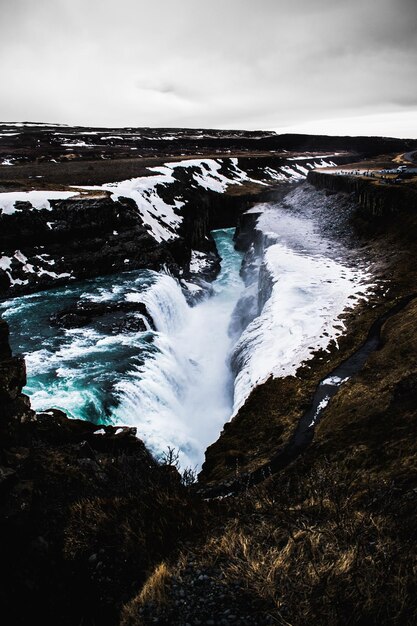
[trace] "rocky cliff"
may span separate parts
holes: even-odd
[[[375,181],[364,176],[350,175],[338,175],[334,173],[328,173],[321,171],[313,171],[308,174],[308,181],[318,189],[322,189],[330,193],[344,193],[351,194],[358,205],[357,220],[363,222],[363,226],[367,225],[368,235],[372,232],[389,232],[401,231],[402,237],[414,236],[409,229],[415,229],[417,224],[415,217],[415,207],[417,203],[417,186],[399,178],[396,182],[390,181]]]
[[[133,428],[99,427],[88,422],[68,419],[63,413],[53,410],[35,415],[22,389],[25,383],[25,366],[23,358],[10,355],[7,324],[1,319],[0,324],[0,502],[0,554],[4,575],[0,593],[3,621],[11,625],[23,625],[37,619],[45,624],[114,624],[122,604],[137,592],[150,568],[176,548],[179,541],[184,541],[192,535],[195,515],[200,506],[181,483],[181,477],[174,467],[157,463],[147,450]]]
[[[375,284],[381,286],[345,320],[346,330],[337,345],[331,345],[327,351],[317,353],[312,361],[299,368],[295,376],[271,378],[255,389],[230,422],[226,424],[218,440],[208,447],[200,479],[202,483],[212,483],[226,478],[230,481],[239,473],[249,473],[268,464],[268,460],[286,449],[294,434],[301,417],[308,411],[320,380],[351,355],[362,343],[375,320],[399,300],[415,292],[414,256],[417,227],[416,214],[417,198],[415,186],[407,184],[377,184],[363,176],[339,175],[336,170],[327,172],[314,170],[308,173],[304,194],[309,198],[312,211],[324,210],[322,217],[340,242],[344,237],[351,251],[358,250],[374,273]],[[248,251],[242,269],[242,274],[246,280],[251,273],[251,246],[259,246],[259,235],[254,228],[258,215],[255,208],[240,218],[236,237],[239,248]],[[263,287],[260,273],[258,291]]]

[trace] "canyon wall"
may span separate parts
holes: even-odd
[[[382,183],[365,177],[350,175],[341,175],[320,171],[310,171],[307,180],[318,189],[322,189],[329,193],[339,193],[352,194],[353,199],[358,205],[357,215],[358,226],[366,230],[368,234],[380,232],[393,232],[400,231],[403,237],[411,236],[410,228],[415,231],[417,224],[415,216],[415,207],[417,203],[417,191],[415,186],[404,181],[397,183]]]

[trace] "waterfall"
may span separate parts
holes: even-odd
[[[233,344],[228,331],[232,311],[243,288],[239,273],[241,257],[233,248],[233,228],[213,232],[223,261],[221,273],[213,285],[214,295],[193,307],[189,306],[176,279],[168,275],[160,275],[154,284],[144,293],[128,294],[127,298],[145,303],[155,325],[152,350],[143,361],[139,359],[116,385],[118,404],[113,413],[114,420],[118,423],[133,425],[138,428],[138,434],[154,452],[159,453],[172,446],[179,450],[181,465],[194,467],[202,464],[205,448],[217,438],[223,425],[231,415],[233,403],[233,379],[228,358]]]
[[[224,229],[213,232],[222,261],[220,274],[211,286],[210,297],[194,306],[189,306],[178,281],[168,274],[145,270],[140,270],[92,279],[52,290],[15,299],[4,303],[2,309],[6,318],[11,322],[13,349],[25,355],[28,371],[28,381],[25,391],[30,395],[33,407],[38,411],[59,408],[71,417],[90,420],[98,424],[109,423],[135,425],[138,434],[158,457],[169,445],[180,451],[180,459],[182,467],[199,465],[203,462],[205,448],[216,439],[232,412],[233,382],[229,361],[232,341],[228,333],[231,314],[243,288],[239,272],[242,255],[234,250],[233,239],[234,229]],[[50,315],[82,301],[102,303],[127,301],[144,303],[153,321],[153,329],[146,324],[146,330],[121,325],[118,316],[99,317],[83,327],[57,330],[49,324]]]
[[[141,360],[140,355],[132,360],[137,361],[115,387],[119,402],[114,412],[115,422],[138,426],[138,435],[144,438],[155,452],[161,452],[170,445],[180,449],[184,448],[184,441],[188,439],[186,449],[191,450],[197,446],[197,440],[188,434],[189,428],[184,419],[184,404],[189,386],[196,382],[197,364],[188,356],[186,347],[183,343],[184,330],[189,326],[192,312],[186,301],[178,282],[170,275],[161,275],[145,294],[128,294],[127,299],[144,302],[154,322],[156,331],[153,335],[152,349],[145,359]]]
[[[142,293],[135,292],[126,294],[126,300],[134,302],[143,302],[146,306],[148,312],[153,319],[156,330],[161,333],[170,334],[174,333],[183,326],[187,318],[189,312],[189,308],[178,282],[168,274],[163,274],[158,276],[156,282],[146,291]]]

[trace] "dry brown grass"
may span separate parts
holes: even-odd
[[[134,598],[134,606],[138,607],[145,599],[149,602],[161,601],[163,594],[163,582],[168,576],[166,566],[162,564],[153,569],[176,550],[182,541],[190,540],[195,533],[196,519],[202,517],[201,504],[193,500],[178,480],[162,484],[150,485],[139,492],[107,497],[84,498],[71,505],[65,530],[63,552],[66,560],[73,572],[74,577],[80,584],[89,604],[95,603],[93,608],[98,617],[96,622],[102,624],[115,623],[122,605]],[[112,608],[113,614],[105,610],[109,604]],[[142,587],[141,595],[136,596]],[[200,523],[196,529],[202,529]],[[149,572],[154,572],[149,579]]]
[[[140,611],[144,604],[153,605],[158,612],[167,601],[167,589],[171,576],[171,571],[169,567],[165,562],[161,562],[154,570],[147,580],[139,593],[128,603],[124,606],[121,613],[120,626],[139,626],[142,622]]]
[[[337,464],[321,461],[311,466],[300,463],[297,472],[290,472],[247,494],[226,504],[230,517],[226,525],[208,539],[198,556],[199,566],[215,568],[223,585],[233,587],[237,582],[251,596],[258,599],[279,624],[321,624],[325,625],[352,624],[371,625],[396,624],[400,625],[417,623],[415,574],[417,570],[413,508],[409,506],[409,492],[398,489],[391,484],[368,484],[360,471],[352,471],[350,460]]]
[[[162,562],[155,569],[149,578],[148,578],[139,595],[139,599],[141,603],[146,602],[152,602],[159,605],[163,604],[166,600],[166,587],[170,577],[170,570],[166,563]]]

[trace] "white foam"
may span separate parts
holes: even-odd
[[[342,244],[327,239],[322,233],[322,223],[325,206],[319,204],[321,197],[313,197],[302,188],[298,186],[286,196],[283,203],[277,205],[265,203],[252,207],[251,212],[259,214],[256,227],[258,231],[257,245],[261,263],[254,266],[260,268],[249,289],[255,288],[259,315],[247,326],[234,349],[233,360],[237,375],[235,383],[235,411],[241,406],[253,388],[271,376],[293,376],[301,364],[311,358],[315,351],[320,349],[327,350],[331,341],[336,340],[346,330],[341,316],[361,299],[367,297],[367,293],[373,286],[370,276],[365,269],[358,267],[354,269],[346,263],[347,253]]]
[[[265,303],[259,316],[254,319],[244,331],[234,350],[234,359],[240,368],[235,383],[235,411],[241,406],[253,388],[270,376],[293,376],[301,364],[311,358],[315,351],[328,348],[330,342],[342,334],[339,315],[359,300],[364,289],[365,277],[361,271],[355,271],[328,258],[297,252],[280,243],[276,243],[267,248],[264,258],[263,280],[270,283],[271,294]]]

